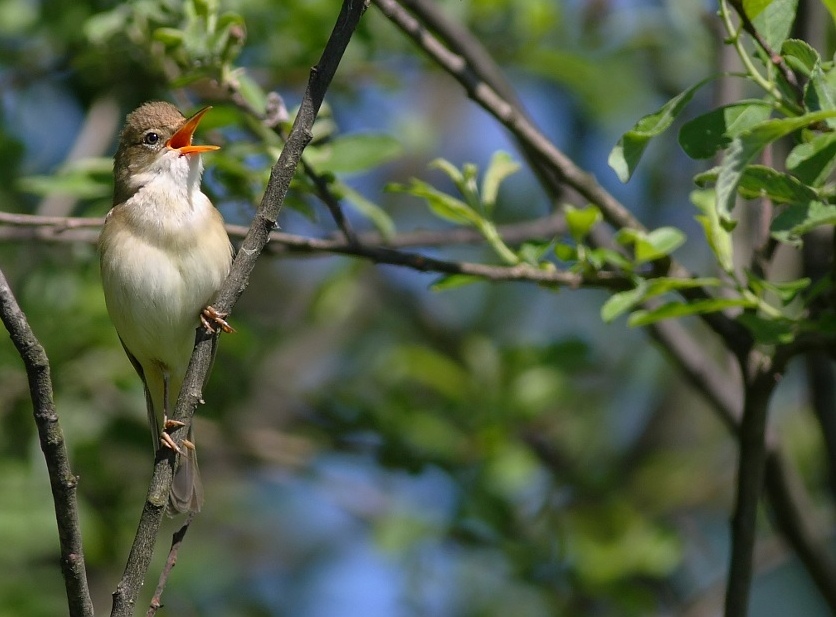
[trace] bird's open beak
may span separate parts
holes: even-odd
[[[179,151],[180,155],[197,154],[212,151],[221,148],[215,145],[192,145],[192,140],[193,134],[197,127],[203,115],[212,108],[207,106],[196,113],[186,121],[184,125],[167,141],[165,145],[170,148]]]

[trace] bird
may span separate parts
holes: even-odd
[[[197,462],[192,428],[180,449],[168,432],[184,424],[169,419],[187,370],[195,342],[196,328],[201,325],[213,334],[217,329],[232,332],[225,315],[210,305],[230,270],[233,251],[222,216],[201,189],[203,165],[200,154],[219,149],[215,145],[192,145],[193,133],[209,107],[204,108],[187,119],[171,102],[153,101],[143,104],[127,115],[114,158],[113,208],[108,212],[99,239],[100,270],[106,308],[127,356],[144,384],[147,413],[156,453],[162,445],[180,453],[168,501],[168,514],[199,511],[203,503],[203,489]]]

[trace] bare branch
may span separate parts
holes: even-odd
[[[605,219],[616,228],[646,229],[629,210],[599,184],[594,177],[582,170],[535,127],[518,108],[501,96],[478,75],[463,58],[450,50],[426,29],[395,0],[373,0],[375,4],[387,18],[418,44],[438,65],[452,76],[462,85],[469,96],[498,120],[528,149],[550,165],[561,177],[562,181],[570,186],[586,199],[600,207]]]
[[[170,574],[176,564],[178,553],[186,534],[195,515],[195,512],[188,512],[186,520],[179,530],[173,534],[172,542],[166,562],[160,575],[156,589],[145,617],[153,617],[162,606],[161,599]]]
[[[600,208],[605,219],[616,229],[629,228],[641,231],[647,230],[626,207],[600,185],[594,177],[581,169],[534,126],[522,111],[502,97],[471,68],[465,59],[451,51],[437,38],[429,32],[396,0],[373,0],[380,11],[407,35],[444,70],[457,80],[471,98],[497,119],[504,126],[530,151],[554,169],[565,183],[586,199]],[[745,328],[720,312],[704,314],[700,316],[725,342],[738,358],[744,358],[752,345],[751,337]],[[680,278],[692,278],[691,273],[680,264],[670,259],[668,268],[661,267],[669,276]],[[688,288],[680,293],[687,300],[703,300],[711,297],[703,288]]]
[[[77,477],[72,473],[64,439],[54,404],[49,362],[44,350],[32,331],[11,290],[2,271],[0,271],[0,317],[25,365],[40,444],[45,458],[52,491],[58,529],[61,557],[61,565],[68,601],[70,617],[92,617],[94,613],[88,586],[76,497]]]

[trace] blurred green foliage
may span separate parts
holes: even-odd
[[[721,426],[637,333],[599,322],[600,293],[561,294],[522,285],[470,285],[334,257],[321,260],[263,257],[235,313],[236,336],[225,336],[196,426],[208,504],[188,536],[159,615],[448,615],[452,616],[641,615],[671,612],[721,579],[733,449]],[[230,223],[249,222],[293,117],[295,103],[334,23],[337,3],[305,0],[137,0],[132,2],[0,0],[0,76],[5,90],[0,120],[0,194],[5,212],[40,212],[46,196],[71,197],[70,214],[103,215],[109,206],[109,150],[77,161],[44,156],[54,141],[70,147],[85,111],[97,100],[113,100],[123,113],[147,98],[171,98],[184,109],[212,103],[199,137],[224,147],[207,158],[206,189]],[[588,236],[602,216],[594,206],[567,209],[568,237],[511,249],[498,237],[496,226],[545,213],[548,202],[507,151],[512,145],[486,139],[483,118],[371,7],[350,46],[314,131],[305,159],[345,204],[356,227],[392,236],[396,231],[464,225],[480,230],[490,246],[440,249],[447,256],[550,268],[556,262],[585,273],[611,267],[634,273],[681,246],[689,217],[664,204],[686,204],[689,191],[670,170],[668,146],[645,143],[679,120],[676,100],[647,121],[632,152],[645,156],[632,197],[646,212],[651,232],[618,237],[626,253],[589,247]],[[710,28],[697,27],[705,6],[689,0],[619,4],[544,0],[442,1],[445,12],[467,24],[530,96],[530,106],[572,155],[600,166],[623,126],[710,73],[714,50]],[[79,483],[86,555],[98,612],[105,611],[126,555],[152,465],[141,388],[106,317],[92,245],[9,240],[0,243],[0,263],[51,361],[58,409]],[[0,346],[0,572],[0,617],[61,615],[63,599],[48,486],[34,432],[25,376],[11,344]],[[284,230],[325,236],[334,229],[310,179],[298,173],[280,223]],[[825,481],[811,419],[791,401],[782,401],[780,421],[816,495]],[[636,288],[611,297],[602,310],[607,321],[689,283],[638,278]],[[728,234],[708,210],[702,226],[720,263],[731,259]],[[809,161],[833,144],[825,140],[795,150],[794,164],[812,179],[827,175]],[[745,110],[728,110],[722,121],[741,129],[758,119],[755,103]],[[789,235],[831,213],[808,211],[778,227]],[[741,301],[754,308],[768,295],[799,291],[762,286],[762,294]],[[256,117],[268,111],[278,114],[275,131]],[[162,538],[151,577],[159,571],[167,538]],[[633,173],[638,155],[620,167]],[[718,123],[716,114],[692,122]]]

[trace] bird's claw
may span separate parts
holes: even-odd
[[[182,449],[178,446],[169,433],[163,431],[160,436],[160,440],[163,446],[167,447],[173,450],[182,456],[185,454]]]
[[[225,319],[228,315],[228,313],[223,313],[218,311],[210,305],[204,308],[201,313],[200,316],[201,323],[209,334],[213,334],[219,329],[226,333],[232,333],[236,331]]]

